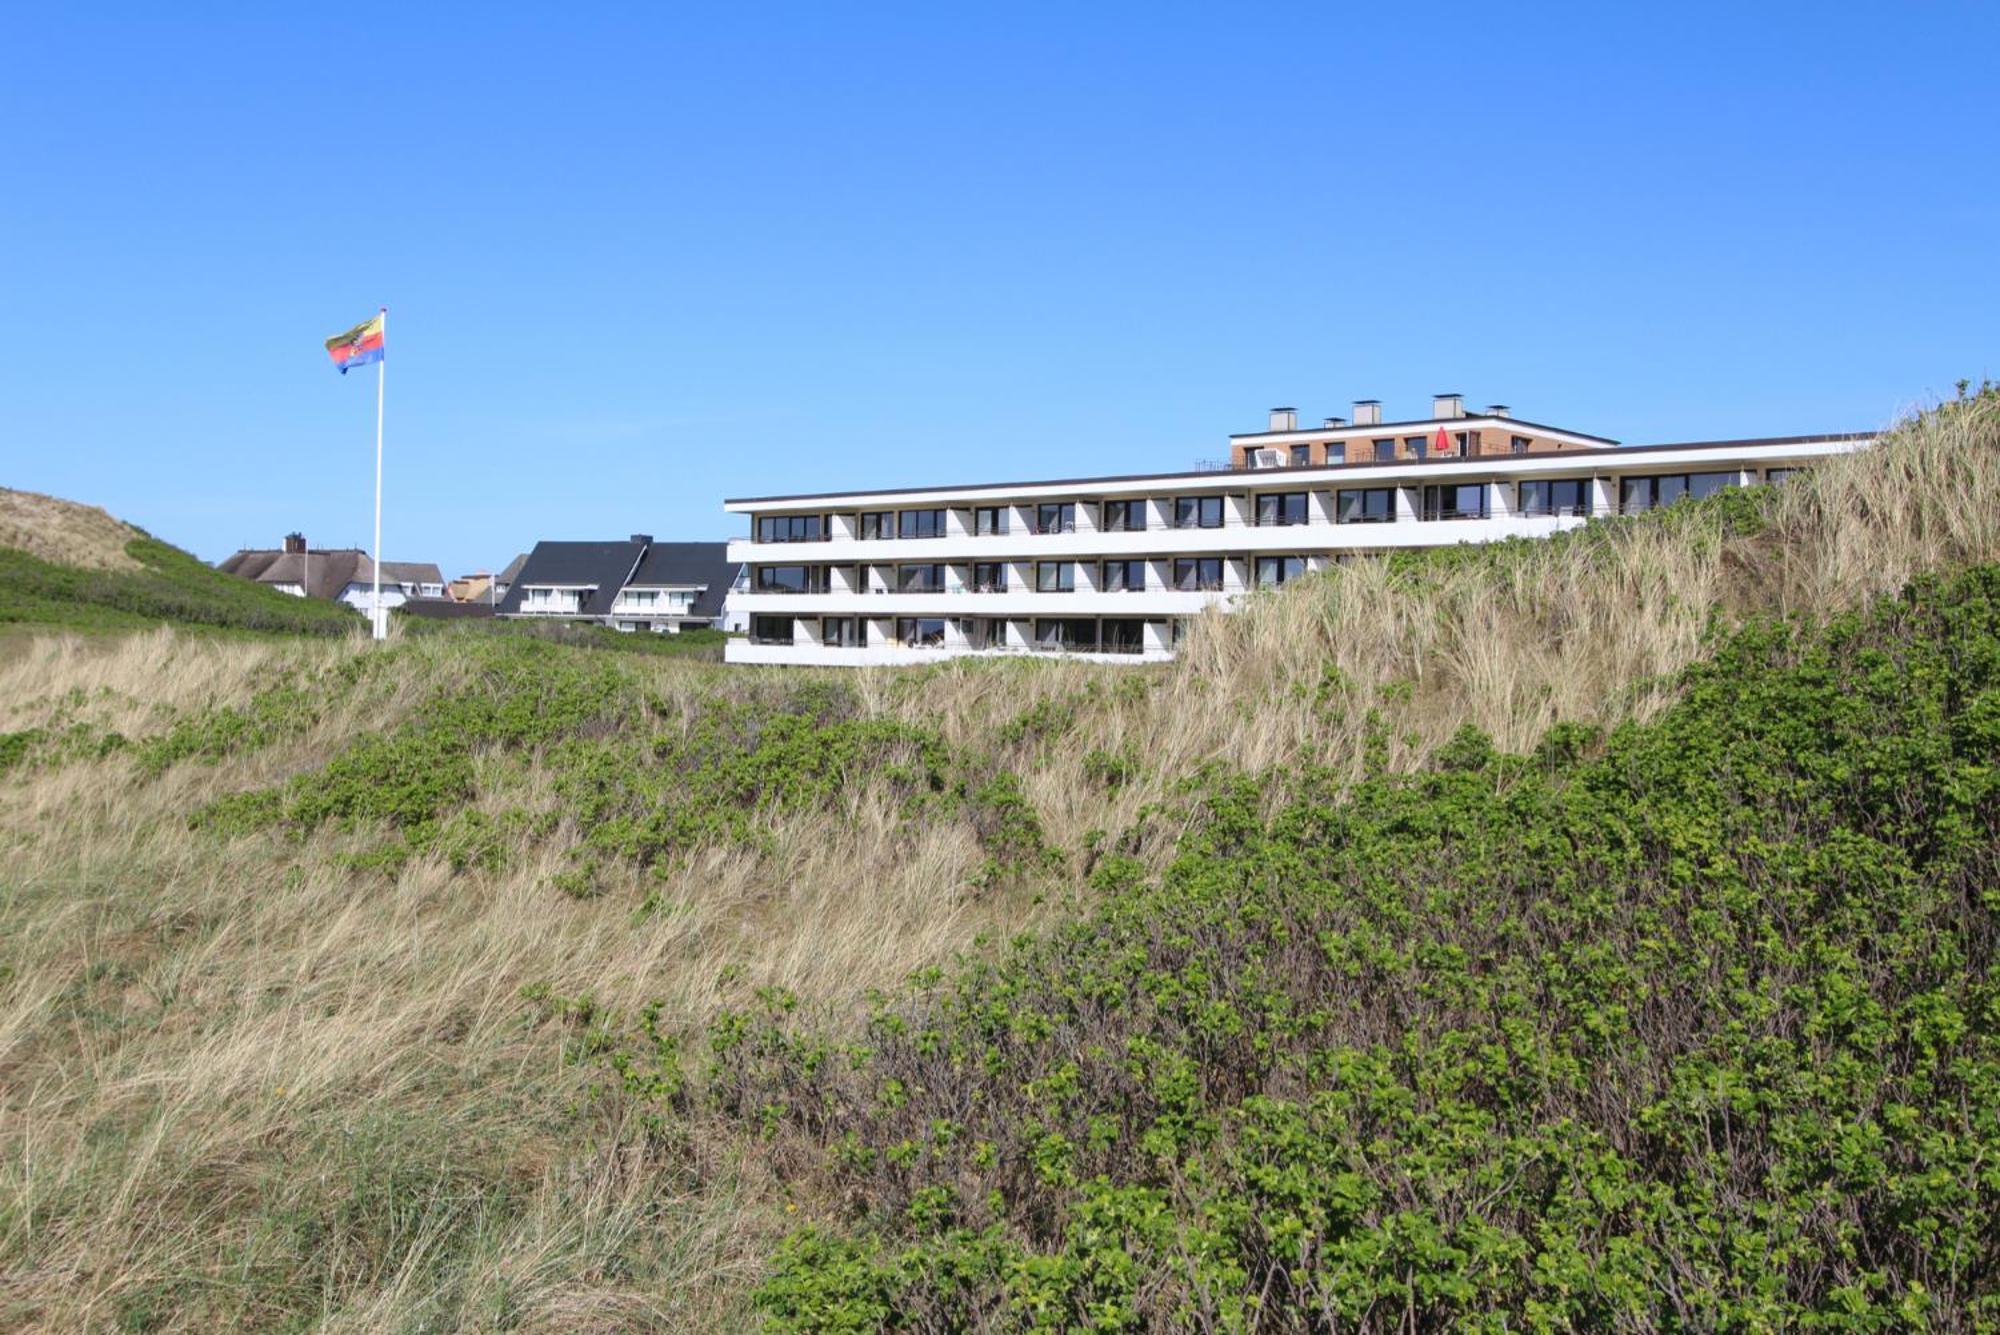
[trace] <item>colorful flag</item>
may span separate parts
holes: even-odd
[[[378,315],[326,340],[325,346],[335,366],[344,375],[348,370],[383,360],[385,339],[384,316]]]

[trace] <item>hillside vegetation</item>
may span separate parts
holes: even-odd
[[[1999,1150],[1991,977],[1996,561],[2000,561],[2000,400],[1985,394],[1923,415],[1871,452],[1790,482],[1531,543],[1360,562],[1200,625],[1182,662],[1158,669],[951,661],[919,672],[769,673],[452,629],[394,641],[137,633],[108,648],[46,633],[0,670],[0,1325],[390,1329],[798,1329],[1668,1327],[1991,1325]]]

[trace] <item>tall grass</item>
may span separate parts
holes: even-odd
[[[1093,839],[1144,828],[1128,846],[1155,860],[1172,846],[1175,785],[1207,763],[1263,772],[1306,758],[1336,770],[1413,767],[1466,722],[1519,749],[1558,718],[1609,722],[1657,711],[1713,626],[1762,609],[1821,613],[1854,606],[1921,570],[2000,557],[2000,403],[1987,396],[1922,416],[1872,450],[1760,495],[1591,527],[1555,541],[1359,563],[1197,625],[1182,661],[1159,671],[1011,662],[839,675],[863,714],[916,723],[1014,770],[1067,870],[1010,888],[980,879],[981,847],[961,824],[908,817],[887,775],[854,784],[830,805],[759,816],[759,847],[715,844],[658,873],[610,866],[595,898],[551,889],[586,835],[566,820],[544,757],[479,756],[476,806],[547,816],[508,831],[496,871],[421,854],[386,873],[359,868],[376,836],[366,828],[222,837],[188,828],[189,813],[224,794],[314,774],[356,736],[412,721],[440,686],[481,687],[480,660],[450,633],[407,637],[385,655],[360,639],[225,641],[157,630],[106,645],[48,633],[0,666],[0,733],[142,738],[285,681],[300,684],[299,724],[258,749],[147,771],[130,748],[78,747],[0,778],[0,1328],[729,1329],[745,1322],[742,1298],[789,1213],[755,1151],[689,1108],[683,1125],[645,1124],[582,1054],[609,1022],[654,1002],[674,1035],[772,985],[835,1012],[992,934],[1034,929],[1070,907]],[[622,664],[666,736],[720,701],[769,689],[767,676],[635,655]]]

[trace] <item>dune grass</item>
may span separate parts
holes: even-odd
[[[1718,631],[1768,611],[1825,619],[1928,571],[2000,559],[2000,401],[1986,395],[1921,416],[1869,451],[1783,485],[1530,543],[1358,563],[1198,624],[1182,661],[1157,669],[964,660],[915,671],[756,673],[690,661],[450,632],[401,636],[385,649],[347,635],[223,640],[166,628],[105,645],[49,630],[0,663],[0,811],[0,1328],[737,1329],[798,1204],[757,1137],[716,1112],[693,1072],[714,1017],[779,997],[840,1033],[862,1023],[871,990],[1073,919],[1098,898],[1088,874],[1114,853],[1148,876],[1168,866],[1199,813],[1186,785],[1201,772],[1278,776],[1307,763],[1336,784],[1419,769],[1466,724],[1527,752],[1557,720],[1606,726],[1658,717]],[[373,775],[416,803],[375,809],[334,800]],[[573,686],[589,703],[543,729],[530,701]]]

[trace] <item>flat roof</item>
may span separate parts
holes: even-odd
[[[941,492],[1006,492],[1029,488],[1175,480],[1204,477],[1231,478],[1302,472],[1318,472],[1385,467],[1382,461],[1369,460],[1298,468],[1258,469],[1227,468],[1068,478],[1019,480],[1006,482],[857,489],[836,492],[724,498],[724,506],[842,499],[859,496],[891,496]],[[1853,432],[1625,446],[1610,449],[1573,452],[1581,467],[1632,454],[1697,449],[1722,449],[1873,440],[1879,433]],[[1445,467],[1496,464],[1525,457],[1544,459],[1564,457],[1564,452],[1547,452],[1534,456],[1490,455],[1394,461],[1399,466]]]
[[[1476,413],[1452,418],[1413,419],[1400,421],[1360,424],[1350,423],[1343,426],[1295,427],[1288,430],[1234,433],[1228,437],[1232,442],[1274,436],[1342,436],[1375,431],[1391,431],[1420,426],[1450,428],[1452,424],[1512,425],[1615,446],[1619,444],[1618,440],[1510,416],[1503,417],[1487,413]]]

